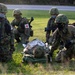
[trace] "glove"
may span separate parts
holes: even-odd
[[[71,40],[67,40],[65,44],[65,47],[68,48],[73,44]]]

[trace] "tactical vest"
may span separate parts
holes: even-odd
[[[17,30],[21,33],[23,33],[28,36],[30,36],[30,29],[29,25],[26,24],[29,24],[28,20],[25,18],[23,18],[19,21],[18,22],[15,18],[11,24],[13,26],[17,26]]]

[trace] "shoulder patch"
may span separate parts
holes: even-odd
[[[25,24],[25,28],[29,28],[29,24]]]

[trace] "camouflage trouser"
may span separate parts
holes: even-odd
[[[56,55],[55,60],[57,62],[64,62],[64,60],[68,60],[72,58],[74,55],[75,57],[75,46],[74,45],[66,50],[64,49],[60,50],[58,54]]]
[[[8,45],[3,45],[1,46],[0,47],[0,61],[2,62],[6,62],[11,60],[12,58],[12,54]]]
[[[20,34],[22,44],[26,44],[29,40],[29,37],[24,34]]]
[[[16,40],[20,38],[22,44],[24,44],[28,42],[29,40],[29,36],[27,36],[23,33],[20,33],[16,28],[14,31],[15,38]]]

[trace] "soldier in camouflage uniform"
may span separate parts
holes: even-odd
[[[45,28],[46,34],[46,42],[50,41],[49,40],[51,31],[52,31],[52,34],[56,28],[57,28],[54,22],[56,17],[59,13],[58,9],[56,8],[51,8],[51,10],[49,12],[51,16],[49,20],[48,19],[48,23],[46,29]]]
[[[27,19],[23,17],[22,18],[22,14],[20,10],[18,9],[16,9],[13,11],[13,15],[15,19],[11,22],[12,28],[13,26],[13,30],[15,37],[15,38],[17,42],[21,42],[23,44],[27,44],[28,40],[29,42],[30,33],[30,29],[28,19]]]
[[[5,6],[5,4],[2,3],[0,3],[0,61],[2,61],[2,62],[6,62],[12,59],[12,54],[14,50],[14,41],[12,40],[12,32],[11,32],[11,27],[8,20],[6,19],[7,7]],[[11,40],[12,40],[12,41]],[[13,42],[12,41],[13,41]]]
[[[55,30],[52,36],[53,39],[55,39],[49,42],[52,42],[52,47],[50,52],[49,55],[50,59],[53,55],[53,52],[57,49],[60,44],[60,41],[64,42],[61,44],[65,47],[61,50],[60,50],[55,59],[58,63],[59,62],[66,60],[64,59],[71,59],[74,55],[75,57],[75,27],[72,25],[68,25],[69,20],[68,19],[65,15],[61,14],[60,14],[56,17],[55,21],[58,28]],[[49,60],[52,61],[52,59]]]

